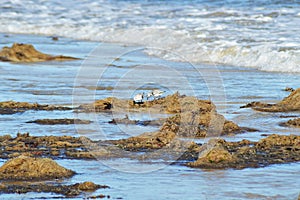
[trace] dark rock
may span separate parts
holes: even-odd
[[[290,87],[287,87],[283,90],[289,92],[294,92],[296,90]]]
[[[79,195],[83,193],[84,192],[90,192],[95,191],[99,189],[102,189],[109,188],[109,186],[95,184],[91,182],[78,183],[71,185],[57,184],[45,183],[41,183],[31,184],[24,182],[19,182],[15,184],[5,183],[7,184],[0,184],[0,194],[11,194],[15,193],[19,194],[31,192],[44,193],[52,193],[61,194],[65,196],[66,197],[74,197]],[[106,198],[104,197],[110,198],[110,196],[108,195],[99,195],[96,197]],[[81,188],[82,186],[83,185],[89,185],[88,189],[86,189],[86,187]]]
[[[32,121],[25,122],[28,123],[35,123],[43,125],[61,125],[78,124],[89,124],[92,122],[89,120],[73,119],[68,119],[64,118],[66,119],[40,119]]]
[[[54,41],[58,41],[60,39],[56,36],[53,36],[52,39]]]
[[[0,114],[13,114],[21,112],[24,112],[28,110],[46,110],[48,111],[59,110],[63,111],[68,110],[72,110],[72,108],[60,106],[48,105],[43,105],[35,103],[31,104],[31,103],[24,102],[6,101],[4,102],[0,102]]]
[[[128,115],[126,115],[125,118],[115,118],[108,122],[108,123],[115,124],[120,124],[133,125],[150,126],[159,126],[163,124],[165,120],[166,119],[149,120],[133,120],[129,119]]]

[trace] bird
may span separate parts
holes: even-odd
[[[133,97],[133,100],[134,104],[142,104],[143,103],[144,93],[145,92],[137,94]]]
[[[148,92],[147,95],[147,100],[149,100],[153,95],[152,91],[150,92]]]
[[[158,99],[161,95],[162,97],[162,94],[166,91],[162,91],[158,89],[154,89],[156,90],[152,90],[152,94],[154,97],[154,99]]]

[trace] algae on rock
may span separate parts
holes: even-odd
[[[245,108],[250,107],[255,110],[259,111],[268,112],[283,112],[300,111],[300,88],[298,88],[290,94],[290,95],[279,102],[275,104],[270,104],[258,102],[251,102],[244,106],[241,106],[241,108]]]
[[[15,43],[10,47],[3,47],[1,51],[0,52],[0,61],[19,62],[38,62],[55,60],[58,61],[74,60],[79,59],[73,57],[60,55],[58,56],[54,56],[42,53],[38,51],[30,44]]]
[[[65,178],[73,176],[75,173],[74,171],[67,169],[59,165],[51,159],[47,158],[35,158],[21,155],[21,156],[9,160],[3,164],[0,168],[0,180],[49,180],[54,179]]]

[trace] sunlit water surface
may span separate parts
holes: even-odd
[[[289,94],[283,88],[288,87],[298,88],[300,84],[300,74],[263,72],[248,68],[240,68],[228,66],[202,65],[193,65],[189,63],[171,62],[148,56],[137,47],[127,47],[110,44],[103,44],[101,48],[107,51],[116,51],[121,48],[126,49],[128,53],[115,60],[108,58],[112,62],[103,64],[103,60],[91,66],[91,73],[98,73],[97,68],[105,68],[100,76],[87,75],[85,80],[76,80],[83,67],[89,64],[84,60],[89,57],[92,50],[98,47],[98,43],[61,38],[57,41],[52,41],[51,38],[26,35],[10,35],[0,34],[0,47],[9,46],[14,42],[33,43],[38,50],[51,54],[62,54],[82,58],[82,60],[63,62],[46,62],[30,64],[0,62],[0,101],[14,100],[34,103],[63,105],[73,107],[72,101],[75,95],[77,99],[82,95],[82,103],[110,96],[120,96],[126,98],[130,98],[135,94],[142,91],[146,92],[154,88],[159,88],[166,91],[166,95],[178,91],[182,94],[194,95],[202,99],[211,99],[216,103],[218,111],[241,126],[256,128],[261,132],[246,133],[234,136],[225,137],[226,140],[239,140],[244,139],[257,140],[262,138],[261,134],[300,134],[298,129],[282,127],[277,124],[291,118],[282,118],[281,115],[289,115],[300,116],[300,112],[292,113],[263,113],[254,111],[250,109],[240,109],[241,106],[252,101],[276,102]],[[261,169],[225,170],[209,170],[193,169],[178,165],[163,164],[157,160],[144,161],[124,158],[119,159],[91,161],[71,160],[57,160],[58,163],[79,173],[71,178],[62,181],[68,184],[85,181],[92,181],[96,183],[110,185],[110,189],[100,190],[87,196],[101,193],[110,195],[112,199],[122,198],[127,199],[245,199],[296,199],[299,192],[300,180],[300,163],[273,165]],[[0,115],[1,135],[8,134],[15,135],[19,132],[28,132],[32,135],[66,135],[77,136],[81,135],[100,140],[125,138],[145,132],[159,130],[154,126],[114,125],[107,122],[114,117],[124,117],[127,113],[130,118],[142,120],[161,118],[169,115],[148,112],[144,113],[136,113],[120,112],[111,114],[107,113],[82,113],[78,114],[71,111],[28,111],[11,115]],[[51,126],[25,123],[31,120],[47,118],[74,118],[93,119],[93,123],[88,125],[59,125]],[[29,193],[18,195],[1,195],[2,199],[18,199],[58,198],[57,194]],[[97,86],[114,88],[110,89],[93,90]],[[85,81],[95,85],[83,85]],[[86,97],[94,93],[93,99]],[[162,67],[161,72],[157,66]],[[153,76],[153,82],[149,81]],[[175,71],[178,76],[174,76]]]

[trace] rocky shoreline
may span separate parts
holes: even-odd
[[[300,161],[300,136],[294,135],[282,135],[272,134],[256,142],[247,140],[243,140],[239,142],[228,142],[223,139],[212,139],[207,143],[195,143],[191,141],[186,141],[179,138],[172,132],[163,133],[159,132],[147,133],[126,139],[101,141],[93,141],[85,137],[55,136],[31,136],[27,133],[21,134],[14,138],[8,135],[0,137],[1,158],[6,159],[15,158],[21,156],[29,156],[35,158],[41,158],[45,157],[53,159],[101,159],[122,158],[128,156],[130,151],[131,158],[138,158],[140,152],[154,152],[157,150],[162,150],[166,153],[179,155],[178,158],[181,163],[187,163],[187,166],[205,168],[234,168],[239,169],[249,167],[261,167],[277,163],[287,163]],[[215,159],[214,155],[218,156]]]
[[[192,97],[181,96],[178,93],[167,97],[180,99],[180,104],[189,106],[181,106],[180,110],[175,106],[171,109],[165,106],[163,110],[172,110],[174,115],[166,119],[157,120],[153,125],[161,125],[157,132],[144,133],[138,136],[118,140],[94,141],[86,137],[56,136],[32,136],[28,133],[18,133],[16,137],[8,135],[0,136],[1,159],[9,159],[8,163],[18,163],[7,167],[7,163],[0,168],[1,177],[2,181],[21,180],[19,184],[6,183],[0,185],[0,193],[50,192],[63,195],[67,197],[76,196],[86,191],[80,183],[71,185],[49,184],[45,183],[39,184],[27,184],[28,180],[43,180],[67,178],[77,173],[59,166],[55,167],[51,166],[48,171],[45,164],[40,167],[35,161],[40,159],[45,163],[53,163],[55,159],[110,159],[114,158],[153,159],[172,158],[174,164],[185,165],[192,168],[213,169],[223,169],[227,168],[238,169],[264,167],[273,164],[291,163],[300,161],[300,136],[294,135],[282,135],[272,134],[256,142],[247,140],[236,142],[228,142],[223,139],[212,139],[205,143],[198,143],[182,140],[182,138],[212,137],[216,138],[213,131],[219,131],[220,136],[226,134],[234,134],[253,130],[248,128],[242,128],[217,113],[212,102],[199,100]],[[26,103],[22,102],[5,102],[0,104],[2,108],[21,110],[25,112],[27,110],[69,110],[59,106],[52,106]],[[78,119],[46,119],[33,121],[36,123],[47,124],[58,124],[89,123]],[[124,119],[112,119],[111,123],[126,123],[135,124],[139,123],[126,118]],[[109,187],[88,182],[83,184],[93,185],[93,190]],[[224,123],[213,124],[214,129],[209,132],[211,121]],[[110,198],[110,195],[100,195],[92,198]],[[50,171],[58,168],[60,172],[54,172],[52,177]],[[26,170],[22,169],[20,163],[26,163]],[[134,110],[143,111],[143,107],[138,107]],[[298,124],[293,119],[289,124]],[[35,169],[42,169],[38,174]],[[34,169],[29,173],[24,171]],[[114,105],[108,109],[115,109]],[[164,98],[159,101],[164,103]]]
[[[174,164],[182,165],[194,168],[209,169],[236,169],[264,167],[273,164],[300,162],[300,135],[284,135],[272,134],[257,141],[243,140],[236,142],[229,142],[219,137],[224,136],[230,136],[247,132],[260,131],[249,127],[242,127],[217,112],[216,107],[212,101],[198,99],[194,97],[184,95],[177,93],[137,104],[128,99],[120,99],[113,97],[98,100],[90,104],[83,104],[78,107],[74,108],[57,105],[43,105],[35,103],[8,101],[0,102],[0,115],[12,115],[18,113],[23,113],[30,110],[43,111],[70,111],[78,113],[105,112],[116,112],[123,111],[143,113],[147,112],[171,114],[169,117],[151,120],[132,120],[126,114],[124,118],[113,118],[107,123],[115,124],[158,126],[158,131],[142,133],[137,136],[116,140],[95,141],[86,137],[56,136],[33,136],[28,133],[18,133],[16,137],[9,135],[0,136],[0,158],[9,160],[0,169],[0,193],[50,192],[63,195],[67,197],[77,196],[87,191],[94,191],[108,186],[87,182],[68,185],[53,183],[26,183],[30,181],[40,181],[62,179],[72,177],[76,172],[58,165],[54,160],[61,159],[78,159],[82,160],[91,159],[95,160],[121,158],[144,159],[161,159],[170,161]],[[0,53],[0,60],[12,62],[37,62],[53,60],[72,60],[77,58],[62,56],[53,56],[39,52],[31,45],[15,44],[11,48],[5,47]],[[271,104],[260,102],[252,102],[240,108],[251,108],[256,111],[263,112],[291,112],[300,111],[300,88],[293,90],[289,90],[292,94],[275,104]],[[62,118],[64,119],[40,119],[25,122],[43,125],[89,124],[94,122],[87,120]],[[279,125],[300,128],[300,119],[294,118]],[[196,143],[192,140],[196,138],[212,138],[206,143]],[[110,195],[100,195],[90,198],[110,198]],[[19,180],[21,184],[11,184],[11,180]],[[113,88],[97,88],[110,90]]]

